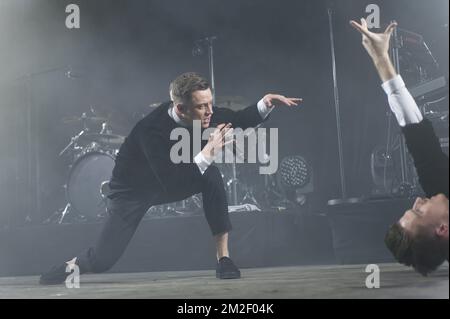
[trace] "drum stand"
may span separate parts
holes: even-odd
[[[70,214],[71,208],[71,204],[67,203],[65,207],[61,210],[61,209],[57,210],[54,214],[44,221],[44,224],[54,223],[61,224],[63,223],[67,215]],[[88,129],[85,122],[83,120],[83,123],[84,129],[77,134],[76,136],[72,137],[70,143],[59,153],[59,157],[65,154],[71,147],[73,152],[75,149],[74,147],[81,136],[85,134],[88,130]],[[82,117],[86,117],[86,113],[83,113]]]
[[[287,200],[286,196],[279,192],[277,185],[276,179],[276,175],[266,175],[264,178],[264,189],[263,195],[265,207],[272,210],[280,211],[284,211],[291,207],[292,203],[288,200]]]
[[[70,212],[71,204],[69,203],[67,203],[65,207],[61,213],[61,216],[58,222],[58,224],[62,224],[64,220],[66,215]]]
[[[259,203],[255,197],[253,187],[248,185],[247,183],[243,183],[237,176],[237,166],[235,161],[231,165],[232,175],[230,179],[226,183],[228,190],[229,196],[231,200],[231,205],[237,205],[252,204],[260,207]],[[242,200],[239,200],[238,195],[238,186],[240,186],[239,189],[243,194]]]
[[[254,196],[253,189],[253,188],[247,185],[245,187],[245,194],[243,198],[240,203],[241,204],[253,204],[259,207],[260,207],[259,203],[258,202]]]
[[[44,224],[56,223],[57,224],[63,224],[66,217],[66,216],[70,214],[71,208],[71,207],[70,203],[67,203],[65,207],[61,210],[62,209],[57,210],[54,214],[44,221]]]
[[[239,182],[237,178],[237,173],[236,164],[234,160],[232,164],[231,162],[232,172],[232,176],[231,180],[229,180],[227,184],[230,185],[231,185],[231,198],[233,206],[238,204],[237,191],[237,185]]]
[[[62,224],[64,221],[67,215],[70,214],[71,208],[71,204],[67,203],[65,207],[61,210],[57,210],[53,215],[43,222],[46,223],[50,223],[55,222],[58,224]],[[72,137],[70,143],[59,153],[59,157],[65,154],[71,147],[74,152],[76,143],[82,135],[83,135],[90,130],[87,127],[85,120],[83,120],[83,130],[79,132],[76,136]],[[86,118],[86,113],[82,113],[82,118]],[[54,221],[55,218],[57,218],[57,221]]]

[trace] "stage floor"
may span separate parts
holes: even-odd
[[[309,266],[241,269],[243,278],[239,280],[217,280],[213,271],[187,271],[101,274],[81,276],[80,288],[69,289],[64,286],[39,286],[37,276],[15,277],[0,278],[0,298],[153,298],[176,299],[201,299],[205,298],[222,299],[274,299],[283,298],[290,299],[315,298],[449,298],[449,269],[447,263],[429,277],[423,277],[406,267],[396,264],[380,264],[380,288],[370,289],[366,288],[366,277],[370,274],[365,272],[366,265]]]

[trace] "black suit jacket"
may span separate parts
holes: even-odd
[[[419,181],[427,197],[433,196],[439,193],[444,193],[448,198],[449,194],[449,159],[442,150],[439,141],[429,120],[425,119],[418,124],[412,124],[404,126],[402,129],[408,149],[413,159],[419,177]]]
[[[134,195],[143,196],[155,204],[162,203],[174,198],[178,194],[183,194],[190,188],[192,180],[201,176],[198,166],[193,161],[193,157],[198,154],[190,154],[191,163],[184,163],[174,164],[170,158],[170,151],[173,145],[179,142],[170,140],[170,134],[173,129],[180,127],[168,114],[168,108],[172,106],[171,101],[163,104],[137,123],[121,147],[117,156],[110,183],[111,192],[109,197],[113,198],[115,194],[127,192]],[[229,109],[214,107],[211,123],[231,123],[234,128],[245,128],[258,126],[263,120],[255,104],[243,110],[235,112]],[[188,129],[192,137],[192,127]],[[208,142],[202,141],[202,147]],[[192,139],[191,140],[191,153],[192,151]]]

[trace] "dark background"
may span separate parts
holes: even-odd
[[[314,192],[311,200],[313,210],[321,212],[327,200],[340,196],[339,166],[333,97],[330,46],[327,7],[334,8],[335,38],[347,190],[349,196],[369,195],[374,189],[370,174],[370,155],[375,145],[385,144],[387,103],[375,71],[361,45],[360,35],[349,26],[348,20],[366,16],[365,9],[369,3],[380,5],[383,28],[392,19],[397,20],[400,26],[423,35],[432,52],[440,63],[442,72],[448,76],[448,0],[363,1],[357,0],[327,1],[233,1],[205,0],[201,1],[85,0],[0,0],[0,225],[22,225],[27,222],[40,223],[66,203],[63,186],[67,179],[69,159],[57,156],[59,152],[80,129],[77,125],[64,124],[61,119],[89,111],[91,105],[100,114],[111,115],[115,133],[126,135],[150,103],[167,100],[169,82],[179,74],[188,71],[196,71],[208,75],[207,56],[193,57],[191,51],[195,40],[210,35],[218,35],[215,47],[216,95],[238,95],[255,102],[268,92],[303,97],[304,104],[296,109],[276,109],[268,126],[279,128],[279,158],[293,154],[305,154],[313,166],[315,175]],[[79,4],[81,12],[81,28],[69,30],[65,26],[65,6],[70,3]],[[75,78],[65,76],[70,65]]]

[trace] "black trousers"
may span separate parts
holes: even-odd
[[[143,217],[152,205],[167,203],[177,201],[187,198],[195,194],[202,193],[203,201],[203,206],[206,218],[213,235],[229,232],[232,228],[228,213],[228,206],[226,194],[221,174],[218,168],[211,165],[198,180],[193,180],[190,189],[179,190],[176,194],[169,194],[167,198],[154,200],[150,201],[131,194],[125,194],[113,197],[113,199],[108,200],[108,209],[109,217],[104,225],[99,238],[95,246],[90,248],[86,251],[77,257],[77,263],[80,268],[80,273],[87,273],[91,272],[96,273],[107,271],[119,260],[129,243]]]

